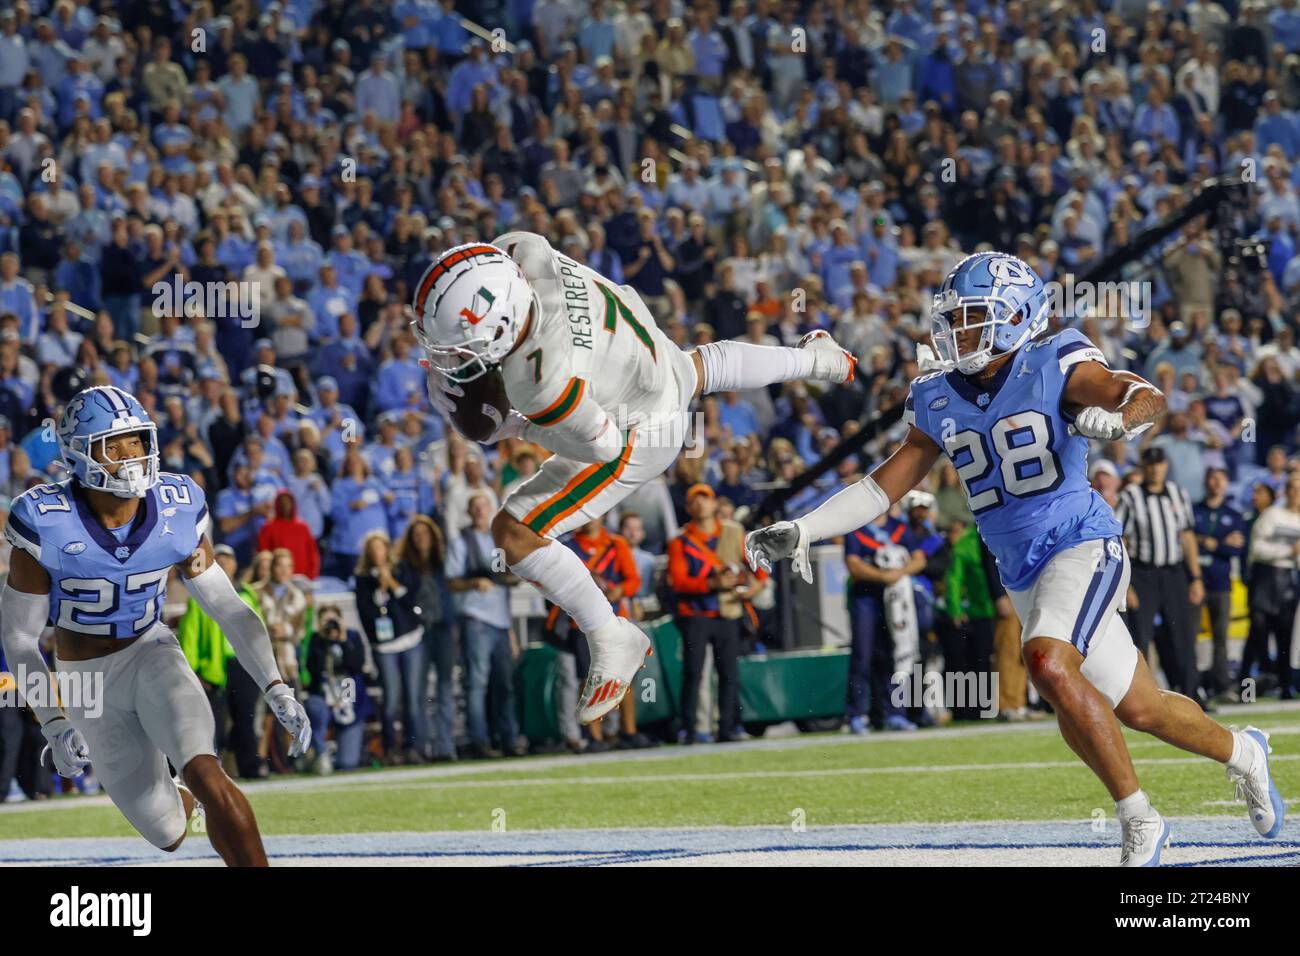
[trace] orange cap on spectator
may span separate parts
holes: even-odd
[[[710,497],[716,497],[714,489],[709,485],[705,483],[696,483],[688,488],[686,495],[686,500],[688,503],[698,494],[704,494]]]

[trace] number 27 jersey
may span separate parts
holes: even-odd
[[[161,618],[170,569],[195,553],[210,521],[203,491],[187,476],[161,472],[158,482],[143,496],[134,522],[122,529],[106,529],[89,508],[72,479],[37,486],[14,498],[4,533],[10,543],[31,555],[47,571],[51,580],[49,623],[78,634],[126,639],[142,634]]]
[[[931,373],[913,380],[903,419],[922,431],[947,453],[961,481],[980,534],[995,557],[1005,588],[1020,591],[1030,586],[1052,555],[1082,542],[1121,535],[1122,528],[1109,505],[1091,487],[1087,478],[1088,439],[1068,433],[1073,418],[1062,409],[1065,386],[1077,365],[1093,360],[1105,364],[1104,355],[1077,329],[1070,329],[1027,344],[987,383],[978,384],[956,371]]]

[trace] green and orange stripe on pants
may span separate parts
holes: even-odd
[[[622,475],[634,446],[635,430],[628,430],[623,437],[623,446],[618,456],[608,462],[589,465],[572,478],[561,491],[543,501],[524,517],[523,523],[538,535],[544,536],[555,526],[582,508]]]

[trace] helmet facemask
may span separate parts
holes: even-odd
[[[73,469],[84,487],[108,493],[123,498],[142,498],[157,482],[160,469],[156,425],[149,422],[144,424],[132,424],[85,436],[74,436],[61,444],[65,459],[82,467]],[[145,453],[139,456],[113,460],[108,457],[107,442],[113,438],[133,434],[139,434]],[[116,466],[116,473],[109,473],[110,466]],[[96,459],[96,453],[106,461]]]
[[[1001,354],[1015,351],[1029,334],[1034,324],[1025,314],[1026,306],[1018,307],[1000,296],[962,297],[954,289],[935,296],[932,318],[932,340],[938,361],[947,370],[955,369],[964,374],[975,374],[986,368],[990,362]],[[978,329],[980,333],[978,346],[967,354],[958,342],[961,333]],[[1002,329],[1018,329],[1018,333],[998,335]]]

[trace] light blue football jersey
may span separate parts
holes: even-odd
[[[1087,477],[1088,439],[1068,433],[1073,418],[1061,409],[1066,382],[1081,362],[1096,361],[1105,364],[1104,355],[1079,330],[1069,329],[1026,344],[990,381],[981,385],[956,371],[930,373],[912,381],[903,419],[921,430],[947,452],[963,485],[979,532],[996,559],[1004,587],[1018,591],[1028,588],[1053,554],[1085,541],[1122,535],[1122,528],[1109,505],[1091,487]]]
[[[124,529],[106,529],[92,513],[74,479],[40,485],[13,499],[4,534],[11,544],[26,551],[44,567],[51,579],[49,623],[80,634],[127,639],[143,633],[161,618],[169,570],[194,554],[210,521],[203,491],[187,476],[162,472],[157,483],[142,498],[135,520]]]

